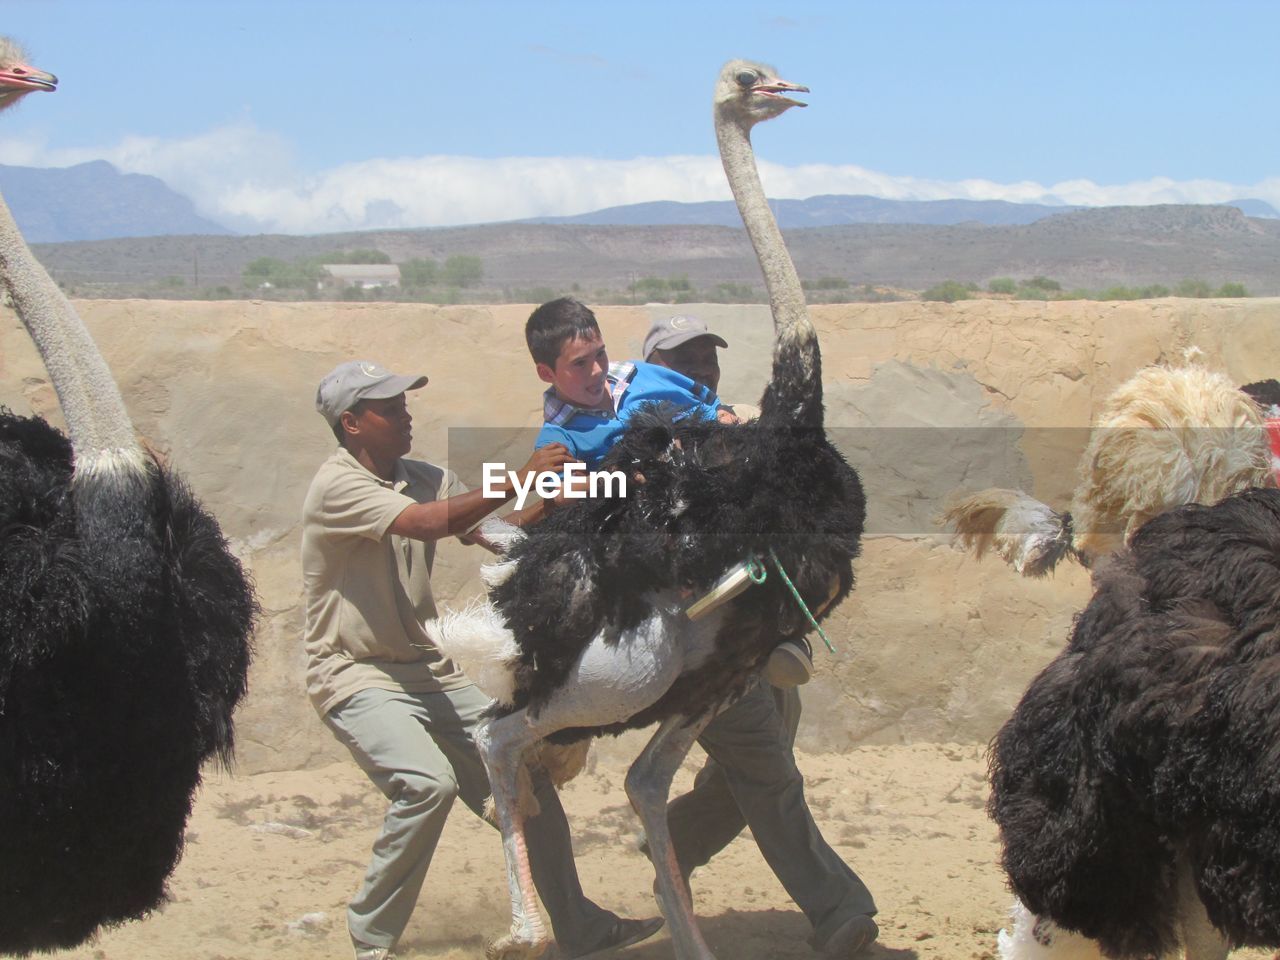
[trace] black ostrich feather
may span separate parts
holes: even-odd
[[[42,420],[18,418],[4,411],[0,415],[0,579],[7,591],[0,609],[0,933],[0,954],[73,947],[103,926],[142,916],[163,902],[166,881],[182,851],[185,827],[203,762],[214,756],[229,760],[233,744],[232,711],[245,693],[251,630],[258,609],[251,586],[215,522],[180,479],[158,467],[122,483],[73,482],[70,445]]]
[[[1094,598],[1077,619],[1068,647],[1034,681],[992,745],[990,814],[1000,826],[1009,883],[1029,909],[1098,941],[1106,954],[1117,957],[1159,956],[1177,947],[1175,863],[1186,862],[1212,922],[1236,945],[1280,945],[1280,578],[1280,491],[1256,489],[1237,494],[1211,507],[1190,505],[1159,516],[1140,529],[1127,551],[1097,567]]]
[[[599,470],[621,470],[627,477],[627,495],[571,502],[534,527],[510,552],[516,570],[490,596],[522,647],[513,709],[529,706],[534,713],[563,683],[584,649],[597,634],[616,635],[639,624],[651,611],[655,592],[677,588],[699,596],[735,563],[774,552],[810,608],[826,602],[834,579],[841,599],[853,586],[852,560],[858,553],[866,505],[857,474],[828,442],[820,426],[773,426],[766,420],[733,426],[682,416],[675,407],[655,406],[635,415]],[[560,742],[647,725],[676,713],[695,716],[738,694],[778,643],[804,634],[811,626],[775,571],[765,581],[731,601],[726,621],[717,634],[715,654],[705,663],[680,677],[662,699],[624,723],[606,728],[560,731],[549,738]]]

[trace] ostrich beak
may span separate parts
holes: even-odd
[[[787,106],[797,106],[804,107],[808,104],[784,95],[789,92],[804,93],[810,92],[807,86],[792,83],[776,78],[762,79],[752,87],[752,91]]]
[[[0,68],[0,99],[11,99],[38,90],[55,91],[58,81],[55,75],[34,68],[22,63],[16,63]]]

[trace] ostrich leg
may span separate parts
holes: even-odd
[[[543,705],[534,718],[525,708],[492,719],[477,730],[477,744],[490,779],[498,825],[503,835],[513,913],[511,933],[488,948],[489,960],[524,960],[542,955],[549,941],[534,889],[523,822],[518,803],[518,778],[527,748],[558,730],[606,725],[624,720],[657,701],[683,671],[698,666],[714,647],[714,638],[723,620],[723,611],[716,611],[692,624],[684,616],[675,593],[656,595],[651,602],[655,612],[635,628],[620,635],[597,636],[581,656],[563,687]],[[662,786],[659,809],[662,835],[666,837],[665,798],[674,771],[703,726],[698,726],[680,751]],[[664,725],[645,753],[654,750]],[[706,952],[686,954],[690,957],[712,957]],[[627,782],[631,791],[634,766]]]
[[[512,924],[508,935],[486,946],[487,960],[517,960],[540,957],[550,943],[538,904],[529,863],[523,816],[519,809],[518,780],[525,750],[540,737],[531,733],[526,711],[521,710],[508,716],[496,718],[480,725],[476,733],[477,746],[489,776],[497,822],[502,835],[512,909]]]
[[[1017,899],[1010,910],[1011,928],[999,931],[997,953],[1000,960],[1105,960],[1096,942],[1076,932],[1060,928],[1050,919],[1035,915]]]
[[[1231,945],[1212,924],[1197,890],[1193,873],[1185,859],[1181,859],[1178,865],[1177,910],[1178,923],[1186,960],[1226,960]]]
[[[648,744],[630,768],[626,778],[627,794],[643,825],[655,865],[660,904],[671,935],[677,960],[715,960],[696,924],[688,891],[682,879],[667,824],[667,803],[673,777],[697,738],[716,713],[712,711],[692,719],[678,715],[663,721]]]

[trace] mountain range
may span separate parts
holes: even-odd
[[[0,188],[28,242],[49,243],[118,238],[182,235],[229,235],[235,232],[197,213],[192,201],[153,176],[121,173],[107,161],[98,160],[66,168],[36,168],[0,165]],[[995,200],[893,200],[861,195],[820,195],[801,200],[786,199],[769,201],[782,229],[876,224],[1020,226],[1085,208],[1067,205],[1027,204]],[[576,215],[533,218],[513,223],[597,226],[741,226],[739,214],[733,201],[686,202],[658,201],[611,207]],[[1280,212],[1258,199],[1242,199],[1229,202],[1251,218],[1280,219]]]
[[[227,288],[225,295],[246,291],[242,272],[260,256],[296,262],[358,247],[381,250],[395,263],[426,257],[439,263],[459,254],[482,260],[483,283],[465,295],[470,298],[530,301],[571,291],[587,299],[616,296],[646,278],[675,279],[712,296],[760,295],[761,279],[757,261],[742,227],[694,225],[636,226],[507,223],[460,227],[301,236],[167,236],[34,245],[34,252],[59,281],[80,296],[133,296]],[[947,279],[984,284],[994,277],[1028,278],[1043,275],[1060,281],[1066,289],[1102,290],[1112,286],[1176,285],[1184,279],[1198,279],[1216,288],[1227,281],[1243,283],[1253,295],[1280,295],[1280,219],[1248,217],[1234,206],[1166,205],[1079,209],[1023,225],[987,226],[970,222],[958,225],[860,224],[785,230],[786,243],[802,278],[813,281],[836,280],[849,285],[921,290]],[[428,299],[449,294],[439,289],[423,293]]]
[[[0,165],[0,189],[28,243],[59,242],[173,234],[204,234],[225,235],[233,232],[213,221],[198,215],[191,200],[168,187],[163,181],[153,176],[120,173],[111,163],[99,160],[64,168],[36,168]]]

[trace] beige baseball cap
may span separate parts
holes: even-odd
[[[720,347],[727,348],[728,344],[723,338],[710,332],[705,322],[699,318],[687,315],[677,315],[654,321],[644,341],[641,355],[646,361],[656,349],[672,349],[698,337],[708,337]]]
[[[355,360],[340,364],[322,379],[316,392],[316,408],[332,427],[338,423],[341,415],[362,399],[384,399],[396,396],[406,391],[422,388],[429,381],[425,375],[396,375],[373,361]]]

